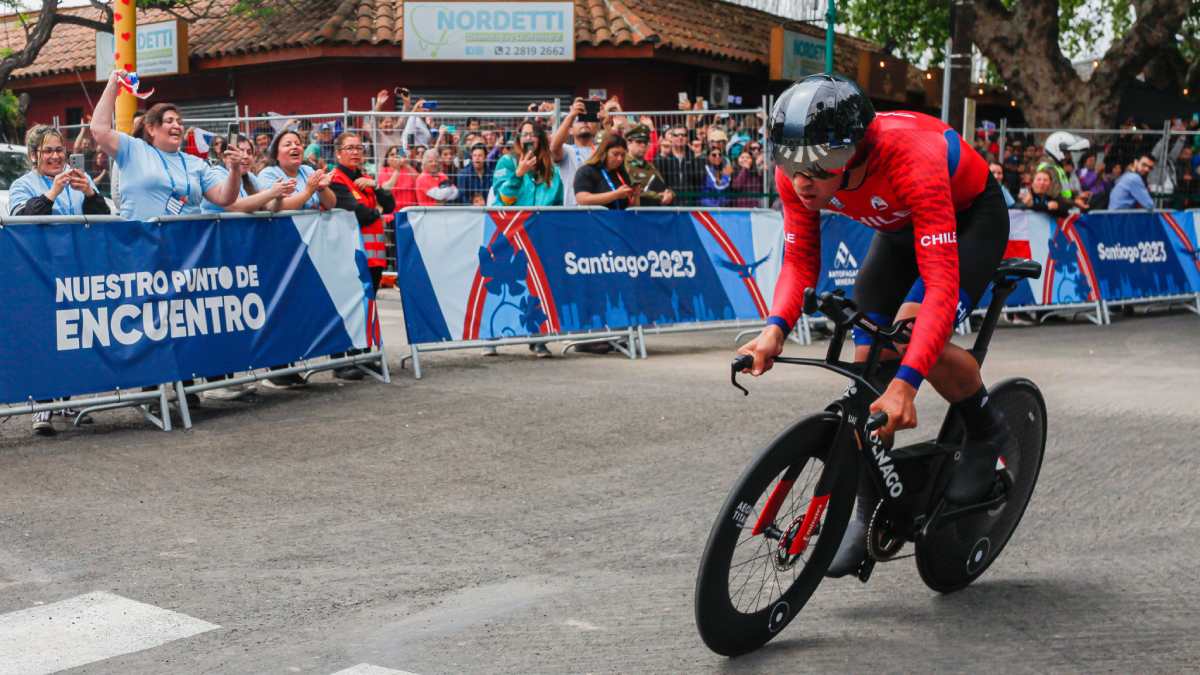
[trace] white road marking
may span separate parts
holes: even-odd
[[[598,626],[585,621],[574,619],[569,619],[564,622],[566,626],[577,628],[586,631],[590,631],[601,630]]]
[[[6,674],[43,675],[150,648],[219,628],[219,626],[182,614],[105,592],[94,592],[57,602],[0,615],[0,661]]]
[[[345,669],[332,674],[333,675],[417,675],[406,671],[396,670],[372,665],[365,663],[361,663],[349,668]]]

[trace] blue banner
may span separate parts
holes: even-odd
[[[409,342],[416,344],[452,340],[471,340],[735,319],[763,319],[767,314],[782,258],[782,217],[772,211],[485,211],[432,209],[403,211],[396,216],[398,284],[402,294]]]
[[[0,333],[0,402],[16,402],[143,386],[267,367],[372,345],[377,341],[373,303],[361,238],[353,213],[339,212],[288,217],[215,220],[203,219],[158,223],[132,221],[96,224],[11,225],[0,229],[0,283],[5,288],[4,328]]]
[[[1196,231],[1192,212],[1127,213],[1106,213],[1100,212],[1081,215],[1075,225],[1082,238],[1103,298],[1110,300],[1138,299],[1200,292],[1200,260],[1197,256]]]

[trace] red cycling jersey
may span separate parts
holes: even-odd
[[[838,191],[827,208],[885,233],[911,230],[919,272],[926,286],[925,295],[899,375],[917,387],[936,361],[951,332],[959,296],[959,274],[955,213],[968,207],[985,188],[988,175],[987,162],[952,129],[934,117],[914,112],[878,112],[864,136],[866,176],[861,186]],[[771,315],[791,327],[799,319],[805,288],[817,286],[820,263],[820,213],[803,207],[790,177],[778,168],[774,179],[783,204],[785,231],[784,262],[774,295]]]

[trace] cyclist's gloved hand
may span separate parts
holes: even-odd
[[[901,379],[893,379],[881,397],[870,405],[870,412],[874,413],[882,411],[888,415],[888,422],[884,427],[878,430],[877,434],[885,443],[890,442],[893,435],[897,430],[916,428],[918,421],[914,401],[917,390]]]
[[[758,336],[738,349],[738,354],[752,355],[755,361],[749,372],[754,376],[759,376],[772,368],[775,358],[782,353],[785,337],[781,329],[773,325],[768,325]]]

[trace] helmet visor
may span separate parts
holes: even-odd
[[[773,145],[773,153],[776,163],[789,175],[801,174],[813,179],[827,179],[843,174],[856,151],[854,144],[833,147],[829,145],[797,146]]]

